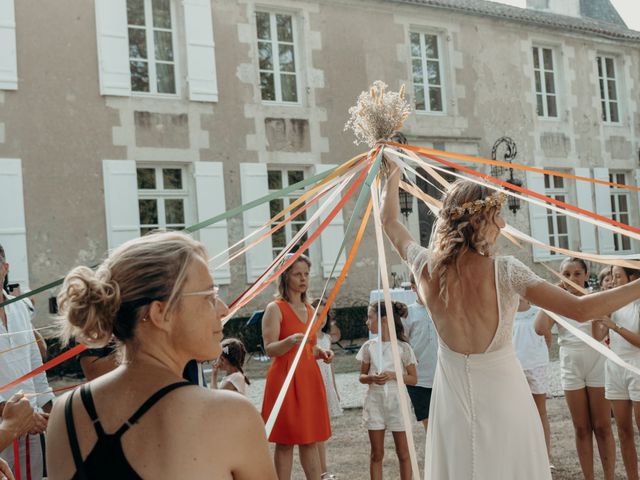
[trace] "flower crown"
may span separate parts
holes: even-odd
[[[471,215],[477,213],[485,208],[500,207],[502,206],[506,199],[506,195],[502,192],[496,192],[482,200],[477,200],[469,202],[466,202],[460,206],[452,208],[450,215],[452,219],[456,220],[467,214]]]

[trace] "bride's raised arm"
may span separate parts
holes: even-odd
[[[406,260],[407,246],[414,240],[407,228],[402,223],[399,219],[399,213],[400,209],[399,200],[399,195],[400,169],[396,164],[390,162],[390,172],[384,185],[381,197],[381,219],[384,231],[391,242],[403,260]]]
[[[607,315],[640,298],[640,280],[636,280],[625,285],[609,290],[579,297],[571,294],[561,288],[546,282],[539,282],[528,286],[525,296],[530,302],[542,308],[575,320],[579,322],[584,322]]]

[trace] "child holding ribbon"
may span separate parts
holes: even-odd
[[[368,309],[367,326],[370,332],[378,336],[366,342],[361,348],[356,357],[361,363],[359,382],[369,385],[363,409],[364,424],[368,431],[371,445],[370,466],[370,479],[382,480],[382,465],[384,454],[384,436],[387,429],[392,432],[400,466],[400,479],[405,480],[411,479],[412,472],[406,435],[400,411],[401,396],[397,384],[389,333],[388,318],[385,302],[381,301],[370,305]],[[403,380],[406,385],[413,385],[417,384],[416,358],[405,336],[401,319],[408,314],[407,306],[399,302],[392,302],[393,308],[391,315],[394,322],[402,366],[404,371]]]

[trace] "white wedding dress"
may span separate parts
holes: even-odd
[[[494,338],[485,353],[466,355],[452,351],[441,339],[431,401],[426,445],[425,480],[551,480],[550,468],[541,421],[525,377],[512,345],[512,329],[520,295],[525,293],[527,286],[543,281],[520,261],[512,257],[496,257],[495,262],[495,280],[499,312],[499,322]],[[429,250],[412,242],[407,249],[407,261],[416,279],[420,277],[425,266],[429,267]]]

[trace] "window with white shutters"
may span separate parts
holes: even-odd
[[[129,61],[131,77],[131,88],[133,92],[157,94],[176,94],[176,67],[174,41],[175,25],[172,0],[127,0],[127,15],[129,50]]]
[[[266,102],[291,103],[299,103],[299,97],[296,34],[296,18],[291,14],[262,11],[256,11],[256,21],[260,87],[262,100]]]
[[[184,167],[176,166],[149,166],[142,164],[138,164],[136,170],[138,201],[138,208],[140,223],[140,234],[142,235],[156,229],[177,230],[183,229],[194,220],[190,216],[189,191]]]
[[[556,83],[556,72],[554,62],[554,52],[552,48],[535,46],[533,48],[533,56],[535,87],[537,114],[540,117],[548,117],[553,118],[558,117],[558,103]]]
[[[601,101],[602,121],[610,123],[618,123],[620,120],[619,111],[617,82],[615,65],[616,63],[614,57],[598,56],[596,59],[598,71],[598,81]]]
[[[612,220],[628,225],[630,220],[630,197],[628,189],[614,187],[610,187],[611,215]],[[614,250],[618,252],[631,250],[631,241],[629,237],[618,233],[613,233]],[[624,185],[628,185],[628,176],[626,172],[609,172],[609,182]]]
[[[439,34],[410,32],[410,47],[412,67],[412,76],[414,91],[414,104],[417,111],[432,112],[443,112],[444,110],[442,54],[440,38]]]
[[[269,167],[267,172],[268,180],[269,193],[276,192],[304,180],[305,172],[303,169],[276,169]],[[272,235],[272,252],[274,258],[292,241],[293,237],[297,234],[307,221],[307,215],[305,211]],[[293,192],[287,196],[269,201],[270,213],[270,218],[272,218],[291,204],[300,196],[301,191]],[[307,234],[303,234],[295,246],[301,245],[307,238]]]
[[[552,246],[566,249],[570,249],[570,239],[568,217],[554,210],[547,209],[548,243]],[[544,177],[545,195],[556,200],[567,203],[571,203],[569,200],[569,192],[563,177],[549,175],[545,173]],[[549,255],[556,255],[556,252],[551,251]]]

